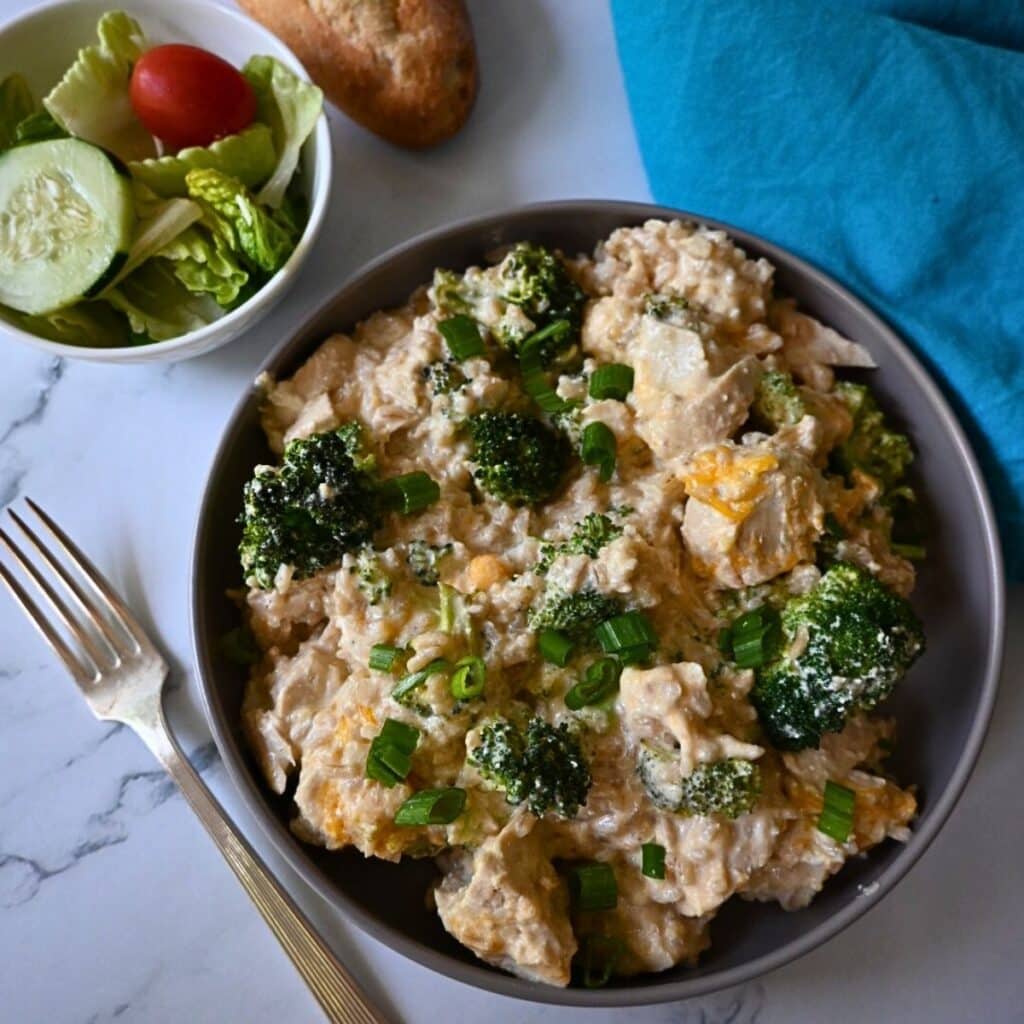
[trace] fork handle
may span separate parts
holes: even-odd
[[[135,730],[174,780],[264,919],[307,984],[329,1020],[338,1024],[388,1024],[387,1020],[372,1008],[370,1002],[283,887],[277,882],[251,846],[238,830],[184,755],[170,731],[160,708],[158,721],[143,726],[139,723]]]

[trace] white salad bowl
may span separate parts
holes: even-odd
[[[25,76],[36,100],[46,95],[61,78],[81,47],[94,43],[99,17],[111,10],[123,9],[138,21],[152,44],[181,42],[206,48],[239,68],[253,55],[271,55],[304,79],[310,78],[295,55],[272,33],[237,10],[201,0],[131,0],[59,0],[41,5],[0,27],[0,66],[6,74],[18,72]],[[302,164],[310,217],[296,246],[285,265],[251,298],[214,323],[170,340],[143,345],[105,348],[69,345],[42,338],[0,321],[0,333],[57,356],[109,363],[171,362],[200,355],[233,340],[270,312],[295,281],[316,240],[326,213],[331,183],[332,157],[326,116],[322,114],[302,150]]]

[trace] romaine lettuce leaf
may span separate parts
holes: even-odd
[[[295,238],[293,232],[276,220],[268,211],[263,209],[240,182],[213,169],[200,169],[187,172],[186,181],[190,197],[202,206],[205,214],[204,223],[221,238],[230,250],[241,255],[246,263],[269,274],[273,273],[283,265],[294,248]]]
[[[98,24],[99,44],[82,48],[75,61],[58,84],[42,102],[60,126],[73,135],[110,151],[124,161],[139,160],[156,154],[154,140],[136,116],[129,100],[129,84],[132,66],[148,45],[137,22],[122,11],[113,11],[103,15]]]
[[[131,333],[126,319],[103,301],[82,301],[73,306],[45,315],[28,315],[0,306],[0,319],[39,337],[65,344],[96,348],[126,346],[131,344]]]
[[[45,109],[31,114],[20,122],[15,129],[15,145],[22,145],[68,137],[68,135]]]
[[[191,292],[198,294],[209,293],[223,308],[233,305],[249,279],[249,275],[239,264],[221,237],[206,231],[198,225],[187,229],[158,253],[159,258],[173,262],[174,275]]]
[[[139,220],[146,220],[152,217],[162,208],[166,201],[165,197],[160,196],[147,186],[133,178],[131,182],[132,192],[136,215]]]
[[[137,185],[134,190],[138,220],[134,237],[126,260],[104,291],[104,295],[140,266],[165,247],[203,216],[203,211],[197,203],[185,198],[159,199],[142,186]]]
[[[275,168],[276,158],[272,131],[266,124],[255,123],[240,133],[219,139],[207,147],[188,147],[173,155],[132,162],[129,167],[134,178],[162,197],[187,196],[185,177],[189,169],[212,168],[237,179],[249,188],[255,188],[267,180]]]
[[[293,178],[285,194],[282,204],[274,213],[274,219],[293,235],[297,239],[301,236],[309,216],[309,205],[303,185],[301,174],[297,174]]]
[[[271,176],[257,196],[257,200],[275,209],[281,204],[288,186],[299,164],[301,146],[313,130],[322,109],[322,93],[319,88],[300,79],[274,58],[266,56],[253,56],[241,70],[254,90],[258,103],[258,118],[272,127],[277,156],[277,164]]]
[[[126,315],[133,332],[147,335],[152,341],[164,341],[201,328],[221,317],[224,311],[211,296],[204,294],[194,295],[175,277],[171,264],[163,260],[149,260],[103,296],[113,307]]]
[[[35,108],[34,102],[26,80],[19,74],[12,74],[0,81],[0,151],[6,150],[15,144],[17,127],[27,118],[32,115]]]

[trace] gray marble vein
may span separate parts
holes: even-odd
[[[115,797],[109,805],[91,814],[82,833],[57,863],[48,865],[39,860],[0,848],[0,907],[10,908],[31,901],[46,882],[78,866],[85,859],[99,852],[128,840],[133,819],[151,812],[178,794],[174,783],[161,768],[133,772],[120,777]],[[191,753],[190,760],[197,771],[202,772],[216,760],[216,749],[211,740]],[[69,759],[63,767],[68,768],[95,751],[117,729],[108,729],[104,738],[90,751]]]
[[[53,357],[40,365],[41,379],[33,382],[28,391],[29,401],[26,411],[14,415],[0,431],[0,507],[6,506],[15,500],[21,492],[22,485],[30,470],[24,453],[16,443],[25,428],[39,425],[43,422],[57,386],[65,374],[66,360]]]
[[[5,452],[0,462],[0,507],[4,507],[12,503],[21,494],[21,485],[28,473],[28,469],[18,464],[16,459],[8,458]]]
[[[43,366],[43,379],[28,411],[15,417],[0,433],[0,448],[11,440],[25,427],[41,423],[49,405],[56,387],[64,375],[67,364],[63,358],[54,358]]]
[[[74,754],[68,757],[61,765],[61,770],[67,769],[79,763],[84,759],[92,756],[106,743],[112,738],[127,728],[120,722],[104,722],[101,730],[96,739]]]

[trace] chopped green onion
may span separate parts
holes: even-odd
[[[642,664],[648,661],[652,652],[652,648],[646,644],[642,644],[620,650],[617,655],[624,666]]]
[[[469,656],[456,663],[455,670],[451,677],[450,688],[452,694],[456,699],[463,700],[470,699],[480,696],[484,690],[486,679],[486,667],[483,659],[477,656]]]
[[[922,544],[900,543],[893,543],[890,548],[895,554],[912,561],[923,561],[926,557],[926,548]]]
[[[554,321],[526,338],[519,348],[519,360],[521,369],[524,374],[543,368],[542,347],[544,342],[553,341],[560,341],[571,333],[572,327],[571,322],[563,319]]]
[[[617,885],[614,871],[609,864],[602,862],[594,862],[575,866],[570,877],[570,889],[576,909],[583,911],[596,911],[614,909],[617,904]]]
[[[402,751],[391,745],[383,744],[371,752],[372,757],[367,760],[367,774],[373,776],[371,772],[371,765],[379,771],[381,766],[397,780],[404,780],[411,770],[411,758]],[[390,786],[395,783],[389,783],[383,779],[377,779]]]
[[[642,874],[647,877],[659,880],[665,879],[665,861],[666,849],[660,844],[651,842],[642,844]]]
[[[541,656],[547,661],[560,667],[565,667],[571,655],[573,647],[573,642],[564,632],[550,628],[545,628],[538,634],[538,646]]]
[[[392,670],[404,652],[402,648],[390,644],[377,643],[371,647],[368,665],[371,670],[388,672]]]
[[[443,825],[452,823],[464,811],[467,795],[463,788],[452,787],[450,788],[423,790],[411,795],[395,812],[394,823],[399,826]]]
[[[579,710],[583,707],[599,704],[617,691],[622,666],[613,658],[607,657],[590,664],[584,674],[584,679],[574,685],[565,695],[565,704],[572,710]]]
[[[544,371],[540,369],[532,369],[523,373],[522,383],[524,389],[543,411],[551,415],[565,411],[570,408],[570,403],[557,394]]]
[[[470,630],[470,623],[461,592],[449,584],[438,583],[439,607],[439,629],[443,632],[451,634],[460,632],[468,634]]]
[[[406,753],[411,754],[417,745],[420,735],[419,729],[394,719],[388,718],[383,725],[379,736]]]
[[[589,934],[582,937],[580,941],[580,947],[574,962],[580,982],[587,988],[600,988],[607,984],[613,975],[618,962],[625,951],[625,944],[618,938],[597,934]]]
[[[617,687],[621,671],[621,666],[615,659],[610,657],[598,659],[585,670],[584,676],[587,681],[593,683],[601,683],[606,686]]]
[[[584,426],[581,437],[581,458],[585,465],[598,467],[600,480],[604,482],[610,480],[616,466],[616,439],[614,434],[603,422],[595,421]]]
[[[637,657],[645,657],[649,651],[657,646],[658,640],[656,632],[645,614],[639,611],[633,610],[607,620],[596,627],[595,636],[605,653],[611,654],[622,653]]]
[[[415,512],[427,507],[437,501],[440,496],[440,486],[429,475],[421,471],[417,471],[385,480],[380,487],[380,496],[385,505],[407,514]]]
[[[476,356],[482,355],[486,350],[476,322],[468,316],[459,314],[438,322],[438,329],[445,340],[452,357],[459,361]]]
[[[719,629],[717,636],[717,646],[719,651],[727,657],[731,657],[732,650],[731,641],[731,630],[727,627],[723,627]]]
[[[392,698],[400,703],[405,704],[410,694],[424,684],[429,677],[435,674],[449,672],[452,666],[446,659],[438,658],[422,669],[408,674],[401,679],[391,693]]]
[[[757,668],[764,664],[771,656],[781,636],[779,615],[776,609],[769,605],[763,605],[758,608],[748,611],[735,620],[729,630],[727,654],[731,648],[732,661],[740,668]]]
[[[380,782],[390,788],[405,779],[411,769],[411,756],[418,742],[420,734],[420,730],[390,718],[385,721],[379,735],[372,740],[366,763],[366,776]]]
[[[624,401],[633,387],[634,381],[634,369],[624,364],[613,363],[601,366],[596,369],[590,378],[589,385],[589,395],[596,400],[610,399]]]
[[[455,588],[447,584],[439,584],[439,627],[443,632],[451,633],[454,627],[456,596],[458,592]]]
[[[848,840],[853,827],[855,800],[855,791],[830,780],[825,784],[823,807],[817,823],[817,829],[841,844]]]

